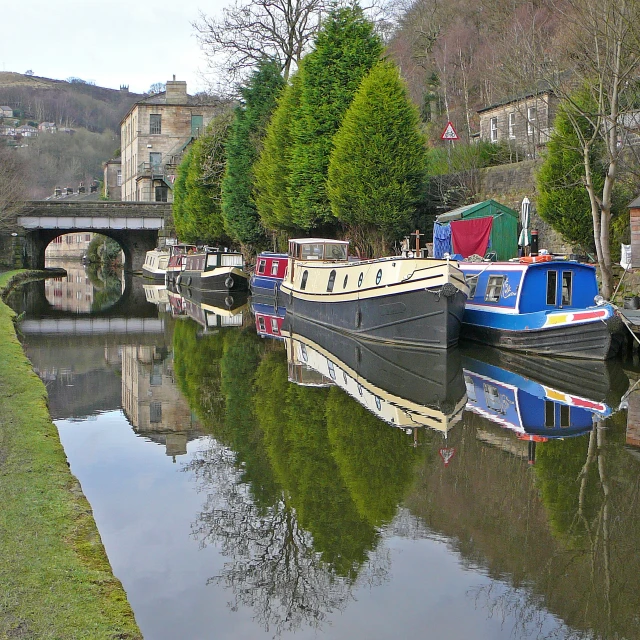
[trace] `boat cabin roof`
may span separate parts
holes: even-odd
[[[289,249],[288,253],[289,257],[297,259],[306,260],[341,261],[346,261],[348,258],[348,249],[349,241],[317,238],[306,238],[302,239],[293,239],[289,240]]]

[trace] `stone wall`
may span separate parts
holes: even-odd
[[[572,246],[564,241],[561,235],[555,231],[537,215],[536,205],[537,195],[535,180],[535,172],[541,160],[530,160],[522,162],[480,169],[478,203],[489,198],[508,206],[516,211],[520,211],[522,199],[526,196],[531,200],[531,229],[539,230],[539,248],[547,249],[550,253],[565,254],[570,254],[574,252]]]

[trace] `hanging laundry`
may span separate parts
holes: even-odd
[[[460,254],[465,258],[475,254],[484,256],[488,247],[493,221],[493,217],[486,217],[453,221],[450,223],[453,248],[455,252]]]
[[[434,258],[443,258],[445,254],[452,254],[453,252],[451,241],[451,229],[449,223],[443,224],[436,223],[434,223],[433,244]]]

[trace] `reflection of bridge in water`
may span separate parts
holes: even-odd
[[[20,328],[23,334],[28,335],[40,334],[49,335],[94,335],[117,334],[119,338],[132,334],[158,333],[163,334],[165,327],[165,322],[163,318],[113,318],[90,317],[86,318],[46,318],[21,321]]]

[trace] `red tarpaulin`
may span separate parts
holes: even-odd
[[[481,218],[453,221],[450,223],[452,236],[453,248],[454,252],[461,255],[465,258],[475,254],[484,257],[488,247],[490,235],[492,227],[493,218],[490,216]]]

